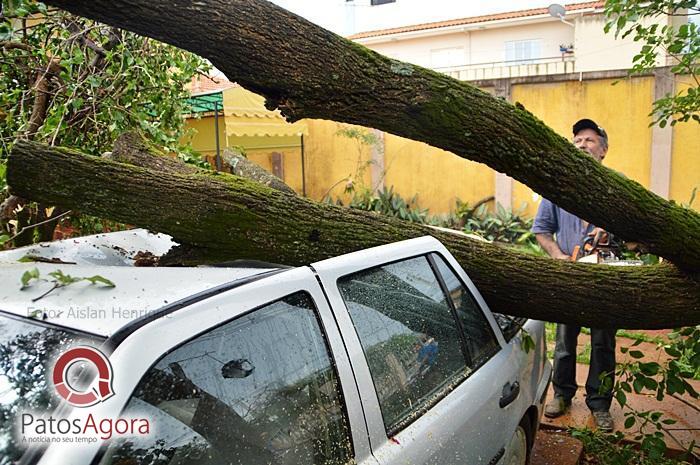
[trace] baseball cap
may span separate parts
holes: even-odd
[[[573,135],[575,136],[579,132],[584,129],[590,129],[596,132],[598,135],[606,140],[608,139],[607,132],[606,134],[605,130],[592,120],[590,119],[581,119],[573,125]]]

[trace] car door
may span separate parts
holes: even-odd
[[[298,268],[259,280],[208,298],[160,318],[138,329],[121,343],[110,357],[114,370],[114,396],[91,412],[96,417],[148,417],[154,426],[152,434],[127,438],[78,450],[68,447],[50,447],[42,463],[95,463],[103,465],[120,463],[197,464],[334,464],[355,462],[365,465],[377,464],[370,450],[356,386],[338,329],[319,284],[309,268]]]
[[[497,463],[501,458],[525,410],[519,397],[517,356],[505,341],[473,285],[458,278],[446,281],[442,276],[450,267],[441,257],[451,257],[441,244],[433,238],[420,238],[350,254],[314,264],[336,315],[357,383],[369,432],[372,450],[379,463],[446,464]]]

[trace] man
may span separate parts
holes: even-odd
[[[605,431],[613,431],[613,421],[609,411],[612,399],[612,392],[610,388],[615,368],[615,330],[591,328],[591,351],[589,372],[586,383],[586,404],[591,411],[598,429]],[[589,235],[597,234],[601,230],[546,200],[543,199],[540,205],[531,231],[536,234],[537,241],[550,256],[556,259],[569,260],[577,245],[582,247],[584,239]],[[567,412],[577,389],[577,385],[575,376],[577,339],[581,328],[577,326],[558,324],[556,331],[556,341],[553,378],[554,398],[545,407],[545,416],[552,418],[560,416]],[[589,119],[582,119],[573,126],[573,144],[600,162],[604,159],[608,149],[608,138],[606,132],[593,121]],[[601,377],[606,377],[606,389],[601,390]]]

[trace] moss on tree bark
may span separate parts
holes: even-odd
[[[629,328],[661,328],[700,324],[700,284],[671,265],[626,268],[564,262],[521,254],[502,247],[467,238],[462,235],[367,212],[314,202],[229,174],[198,171],[192,173],[160,172],[90,156],[75,151],[19,141],[15,146],[8,162],[8,181],[14,192],[34,200],[80,210],[91,215],[110,218],[172,235],[178,241],[188,246],[190,264],[217,262],[245,258],[300,265],[369,247],[428,234],[442,241],[467,271],[481,291],[492,310],[506,314],[586,326]]]

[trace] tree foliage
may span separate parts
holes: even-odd
[[[700,3],[696,0],[606,0],[605,13],[608,21],[605,27],[606,32],[614,31],[615,35],[623,38],[630,37],[642,44],[640,51],[633,59],[632,73],[642,73],[652,71],[656,68],[659,58],[669,57],[674,61],[670,71],[676,74],[689,75],[693,82],[689,88],[677,91],[675,95],[667,95],[654,103],[652,114],[654,122],[663,127],[670,122],[671,125],[692,120],[700,123],[700,28],[697,23],[683,21],[679,24],[675,24],[675,19],[700,15]],[[670,19],[664,24],[666,17]]]
[[[96,154],[110,150],[116,136],[128,129],[139,128],[159,145],[173,152],[182,151],[179,142],[184,130],[183,112],[189,95],[185,87],[196,73],[207,69],[207,63],[196,55],[151,39],[75,16],[65,11],[47,8],[44,4],[28,0],[3,0],[0,28],[0,108],[0,158],[5,157],[13,142],[19,137],[41,141],[50,144],[76,147],[88,153]]]
[[[206,71],[209,67],[206,61],[196,55],[163,43],[55,9],[33,0],[2,0],[2,14],[0,18],[0,113],[0,202],[6,197],[4,160],[15,142],[20,139],[36,140],[52,145],[72,146],[94,155],[111,150],[115,138],[126,130],[137,129],[168,152],[177,153],[187,161],[197,161],[197,157],[179,142],[185,131],[183,114],[189,94],[185,87],[196,73]],[[20,199],[12,198],[5,203],[0,215],[4,232],[11,234],[15,245],[24,245],[36,240],[51,240],[55,223],[44,223],[47,219],[58,218],[63,212],[44,205],[28,204]],[[83,223],[92,224],[95,220],[74,214],[70,218],[71,224],[80,228]],[[28,230],[24,227],[43,222],[43,227]]]

